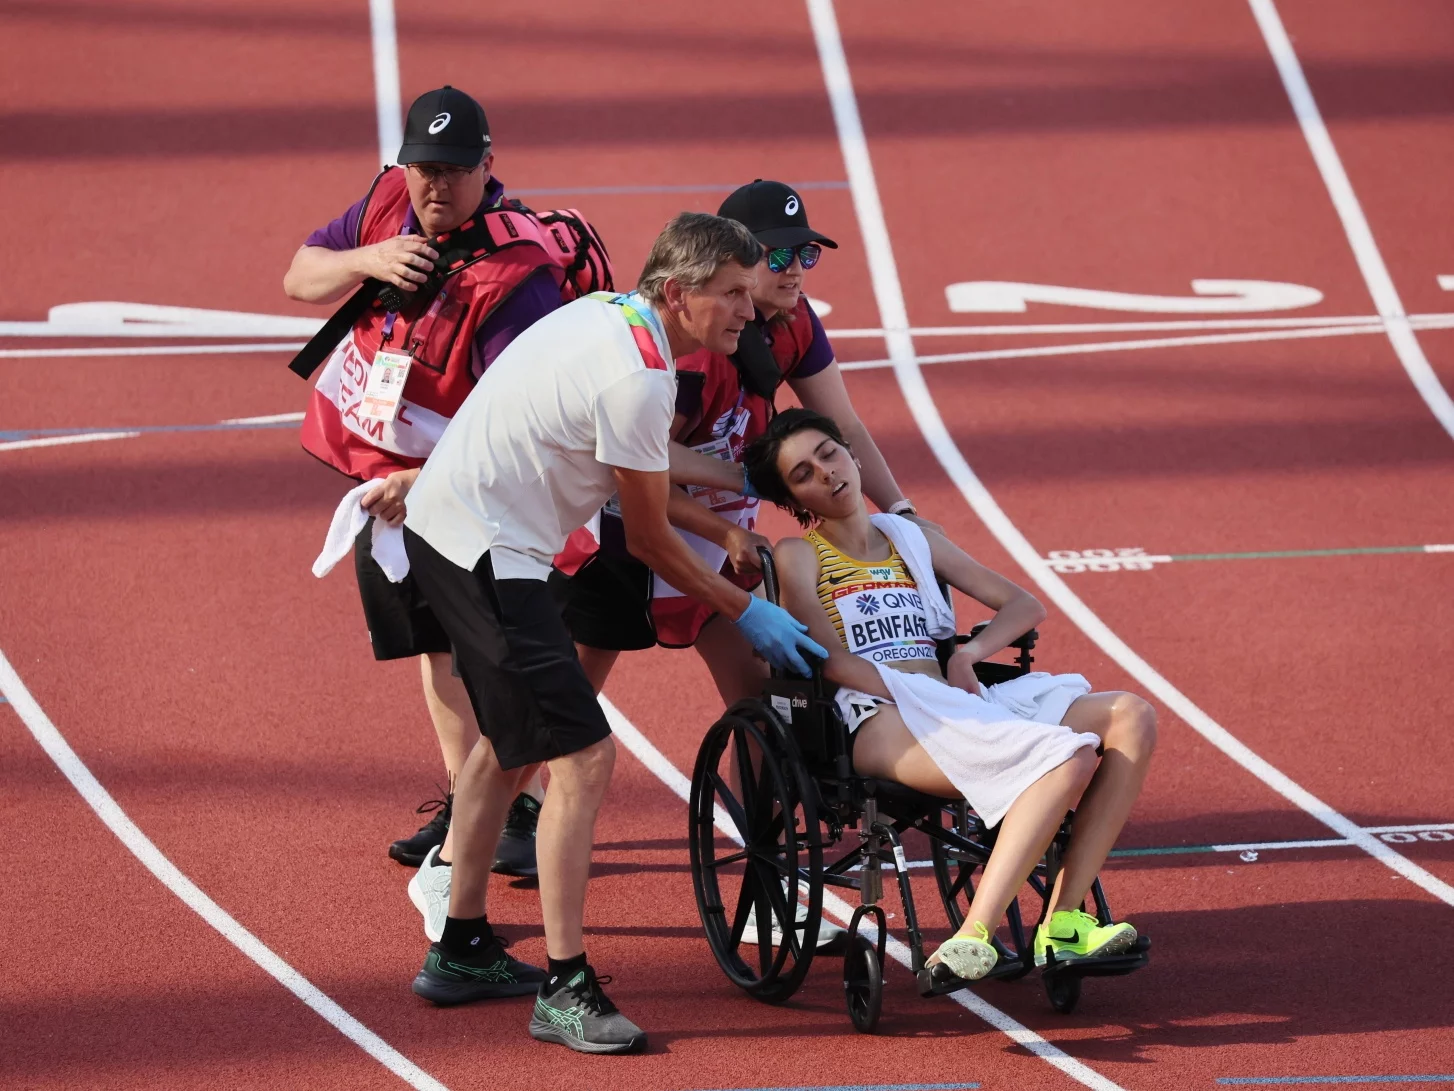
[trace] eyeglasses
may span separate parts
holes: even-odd
[[[410,164],[407,168],[414,171],[427,182],[432,183],[442,181],[447,184],[452,184],[459,181],[479,168],[477,167],[446,166],[442,167],[416,163]]]
[[[821,257],[822,247],[815,243],[807,243],[796,247],[775,248],[768,251],[767,258],[768,268],[775,273],[785,272],[792,264],[795,258],[800,262],[804,271],[813,268]]]

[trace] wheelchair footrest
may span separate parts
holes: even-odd
[[[1128,951],[1120,955],[1059,959],[1050,954],[1043,972],[1046,977],[1063,975],[1077,977],[1100,976],[1116,976],[1128,974],[1147,965],[1149,961],[1150,941],[1149,936],[1140,936]]]
[[[972,987],[979,982],[967,980],[959,977],[941,963],[921,969],[916,976],[919,995],[925,998],[945,995]],[[1016,959],[1003,957],[981,980],[1011,979],[1024,975],[1024,966]]]

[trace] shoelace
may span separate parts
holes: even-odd
[[[613,979],[611,975],[596,976],[588,967],[585,980],[579,985],[572,988],[572,992],[579,1002],[597,1016],[609,1015],[618,1012],[617,1006],[606,996],[599,986],[611,983]]]
[[[446,827],[451,817],[452,807],[452,795],[443,792],[444,798],[430,800],[416,807],[416,814],[423,815],[427,814],[432,815],[425,827],[438,825]],[[437,790],[443,791],[436,785]]]
[[[539,804],[532,807],[524,801],[532,797],[521,795],[512,804],[507,816],[503,832],[519,835],[529,835],[534,833],[538,822]]]

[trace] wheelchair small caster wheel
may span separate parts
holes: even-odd
[[[1058,1013],[1068,1015],[1073,1012],[1080,998],[1082,979],[1079,975],[1062,972],[1050,973],[1045,976],[1045,988],[1052,1007]]]
[[[883,993],[883,979],[876,946],[861,934],[851,934],[844,957],[844,979],[845,997],[850,1019],[860,1033],[873,1033],[880,1016]]]

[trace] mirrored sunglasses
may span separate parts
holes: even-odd
[[[821,257],[822,247],[815,243],[806,243],[796,247],[775,248],[768,251],[767,258],[769,269],[776,274],[786,270],[792,265],[795,258],[800,262],[804,271],[813,268]]]

